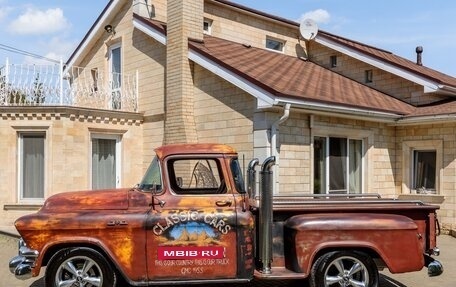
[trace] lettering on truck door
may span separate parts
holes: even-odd
[[[165,160],[165,173],[169,179],[168,186],[162,195],[156,196],[156,200],[161,200],[165,202],[162,207],[157,206],[155,211],[151,211],[148,223],[147,245],[148,274],[150,280],[189,279],[235,278],[237,269],[236,234],[236,204],[232,192],[227,189],[222,171],[222,163],[218,157],[194,157],[186,158],[179,157]]]

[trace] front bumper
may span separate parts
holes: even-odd
[[[38,251],[27,247],[23,239],[21,238],[18,245],[18,255],[14,257],[10,260],[9,265],[10,272],[14,274],[18,279],[24,280],[28,279],[32,277],[32,268],[34,267],[36,259],[40,253]]]
[[[425,255],[425,265],[428,269],[428,276],[432,277],[434,276],[438,276],[443,273],[444,268],[443,267],[442,263],[428,255]]]

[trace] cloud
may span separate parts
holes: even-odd
[[[24,62],[28,64],[53,64],[53,61],[57,61],[62,60],[65,62],[73,51],[77,43],[76,41],[71,41],[64,38],[56,37],[51,38],[46,41],[41,41],[37,42],[37,46],[41,52],[37,53],[44,56],[40,59],[41,58],[25,57]]]
[[[11,7],[0,7],[0,21],[1,21],[6,18],[9,13],[12,9]],[[1,5],[1,0],[0,3]]]
[[[26,35],[33,35],[52,34],[63,30],[69,27],[70,25],[67,19],[64,17],[63,12],[60,8],[50,9],[45,11],[34,9],[29,8],[24,14],[19,15],[16,19],[12,21],[9,27],[11,33],[16,33]]]
[[[301,16],[299,19],[299,23],[300,22],[305,19],[311,19],[315,21],[317,23],[322,23],[324,24],[329,23],[331,17],[328,11],[322,9],[318,9],[316,10],[310,11],[303,14]]]

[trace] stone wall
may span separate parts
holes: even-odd
[[[91,189],[91,138],[92,134],[113,135],[120,137],[121,147],[120,153],[121,155],[120,186],[131,187],[139,182],[144,171],[143,164],[143,154],[137,150],[142,150],[142,136],[141,117],[135,114],[123,113],[105,113],[95,110],[83,110],[61,107],[63,108],[34,108],[33,112],[26,112],[22,109],[10,108],[1,112],[0,129],[2,133],[0,140],[0,157],[4,162],[0,176],[0,200],[2,204],[0,225],[11,225],[18,216],[30,212],[42,204],[43,200],[37,199],[30,200],[20,199],[19,174],[19,142],[18,137],[20,133],[40,132],[45,134],[44,165],[45,163],[45,198],[57,193],[74,190],[84,190]]]

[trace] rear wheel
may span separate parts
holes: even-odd
[[[351,251],[337,251],[327,253],[318,258],[314,264],[311,271],[310,286],[313,287],[378,287],[379,276],[377,267],[371,258],[364,253]]]
[[[46,269],[45,282],[46,287],[112,287],[116,285],[116,278],[115,273],[108,262],[103,255],[93,249],[87,248],[71,248],[60,251],[50,259]]]

